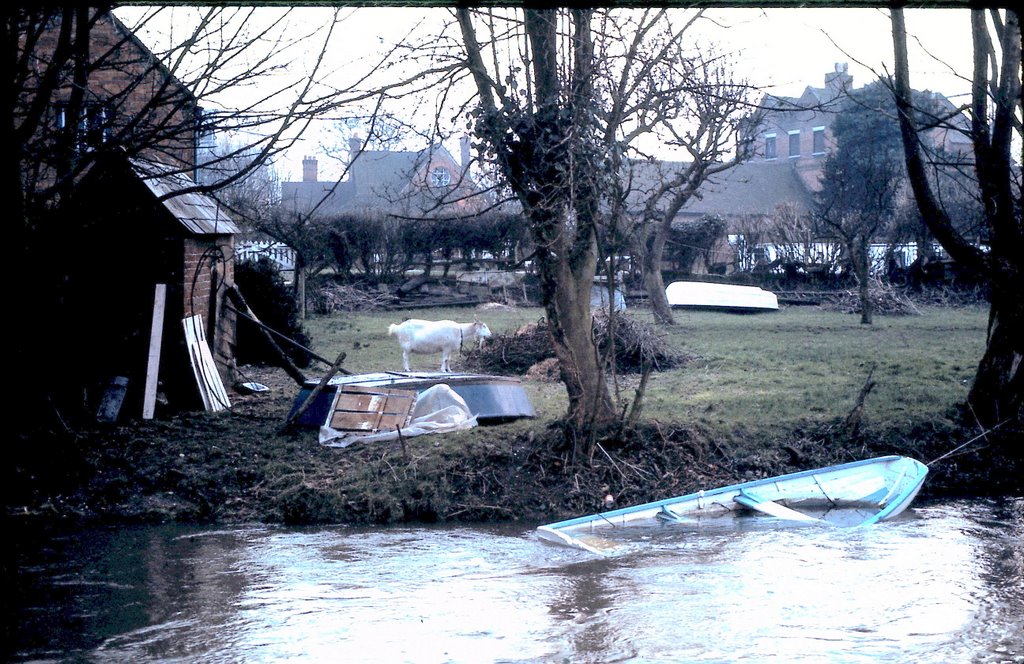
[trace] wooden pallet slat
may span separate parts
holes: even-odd
[[[340,387],[336,394],[327,419],[327,426],[336,430],[372,433],[383,430],[391,430],[406,426],[410,420],[417,393],[414,391],[352,385]]]

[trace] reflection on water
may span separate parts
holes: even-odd
[[[359,529],[198,528],[152,527],[61,533],[17,532],[6,571],[15,573],[7,582],[14,619],[6,641],[9,661],[163,662],[168,660],[214,662],[335,661],[382,662],[764,662],[1024,662],[1024,500],[999,502],[963,502],[917,507],[896,521],[866,528],[786,527],[765,517],[695,528],[661,528],[632,536],[624,554],[605,558],[540,542],[527,527]]]

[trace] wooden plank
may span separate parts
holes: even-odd
[[[391,389],[387,388],[347,385],[339,387],[330,411],[327,424],[332,428],[345,431],[357,431],[370,433],[404,427],[408,424],[417,394],[415,391]]]
[[[158,381],[158,374],[162,343],[163,322],[166,302],[166,284],[156,284],[155,291],[150,340],[142,415],[143,419],[150,419],[154,418]]]
[[[196,315],[182,320],[189,353],[189,357],[205,409],[210,412],[217,412],[230,407],[230,401],[215,365],[206,339],[201,316]]]
[[[734,497],[734,501],[749,508],[784,520],[803,521],[818,521],[820,520],[792,509],[785,506],[749,493],[741,493]]]

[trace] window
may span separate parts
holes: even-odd
[[[78,130],[79,149],[90,149],[111,139],[113,130],[112,126],[113,112],[103,104],[97,102],[87,101],[79,113]],[[58,102],[55,106],[55,123],[57,130],[70,130],[68,105],[64,102]]]
[[[776,140],[776,136],[775,132],[770,134],[766,134],[765,139],[765,159],[774,159],[777,157]]]
[[[789,141],[789,157],[800,157],[800,131],[798,130],[788,131]]]
[[[437,187],[441,187],[449,185],[451,181],[451,176],[449,172],[443,168],[440,167],[433,169],[430,175],[430,180],[431,186]]]
[[[812,153],[816,155],[820,155],[825,153],[825,127],[814,127],[812,131],[813,142]]]

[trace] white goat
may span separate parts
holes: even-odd
[[[410,370],[409,358],[410,352],[419,353],[442,353],[440,372],[450,372],[449,359],[453,350],[460,348],[463,343],[476,341],[481,347],[484,339],[492,335],[486,324],[477,320],[471,323],[457,323],[451,320],[433,321],[417,319],[409,319],[400,324],[390,324],[388,330],[389,335],[396,336],[403,351],[403,365],[405,372]]]

